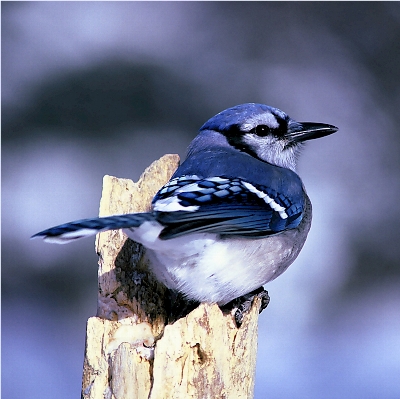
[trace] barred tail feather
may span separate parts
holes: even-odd
[[[75,221],[50,228],[33,235],[31,238],[41,238],[45,241],[50,243],[65,244],[75,240],[93,235],[103,231],[120,229],[125,228],[136,228],[146,221],[151,221],[155,219],[151,213],[137,213],[135,214],[131,214],[111,216],[107,217],[86,219]]]

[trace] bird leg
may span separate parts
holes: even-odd
[[[239,329],[243,321],[244,316],[250,309],[252,305],[254,299],[257,297],[261,299],[261,304],[259,312],[260,313],[267,307],[270,301],[270,298],[267,291],[262,287],[259,288],[249,293],[235,299],[220,308],[224,311],[231,312],[234,318],[236,324]]]

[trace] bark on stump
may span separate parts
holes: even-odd
[[[202,304],[188,315],[172,324],[166,325],[167,315],[166,310],[167,292],[164,286],[156,281],[150,272],[143,257],[144,251],[142,246],[126,238],[120,230],[101,233],[96,237],[96,250],[99,256],[99,291],[97,316],[88,319],[82,387],[82,399],[113,399],[226,398],[253,398],[257,343],[257,326],[260,301],[256,300],[241,327],[237,328],[230,314],[224,315],[217,305]],[[162,185],[168,181],[179,164],[179,157],[175,155],[166,155],[146,169],[138,183],[105,175],[103,182],[103,191],[100,206],[100,216],[149,211],[152,198]]]

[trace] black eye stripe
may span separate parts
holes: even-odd
[[[247,133],[251,133],[255,134],[260,137],[264,137],[271,134],[278,137],[282,137],[287,133],[288,125],[288,119],[285,119],[277,115],[274,115],[278,123],[278,127],[276,127],[272,128],[266,125],[260,125],[256,126]]]
[[[288,119],[284,119],[280,117],[277,115],[274,116],[276,117],[279,127],[273,130],[273,134],[279,137],[283,137],[287,132],[288,128]]]
[[[274,116],[279,126],[271,128],[267,125],[263,124],[258,125],[249,131],[243,131],[240,124],[234,124],[226,126],[223,130],[220,131],[226,138],[229,144],[233,147],[242,152],[247,153],[255,158],[262,160],[258,156],[253,146],[248,143],[245,139],[246,134],[252,134],[256,135],[261,138],[269,136],[273,137],[282,138],[287,134],[288,124],[290,119],[287,115],[286,119],[274,114]]]

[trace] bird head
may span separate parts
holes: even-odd
[[[248,154],[265,162],[295,170],[298,155],[302,146],[305,141],[329,135],[337,131],[337,127],[328,124],[309,122],[298,122],[292,119],[285,113],[279,109],[262,104],[254,103],[246,103],[224,110],[210,119],[200,128],[200,132],[213,131],[222,134],[226,139],[229,145],[237,150]]]

